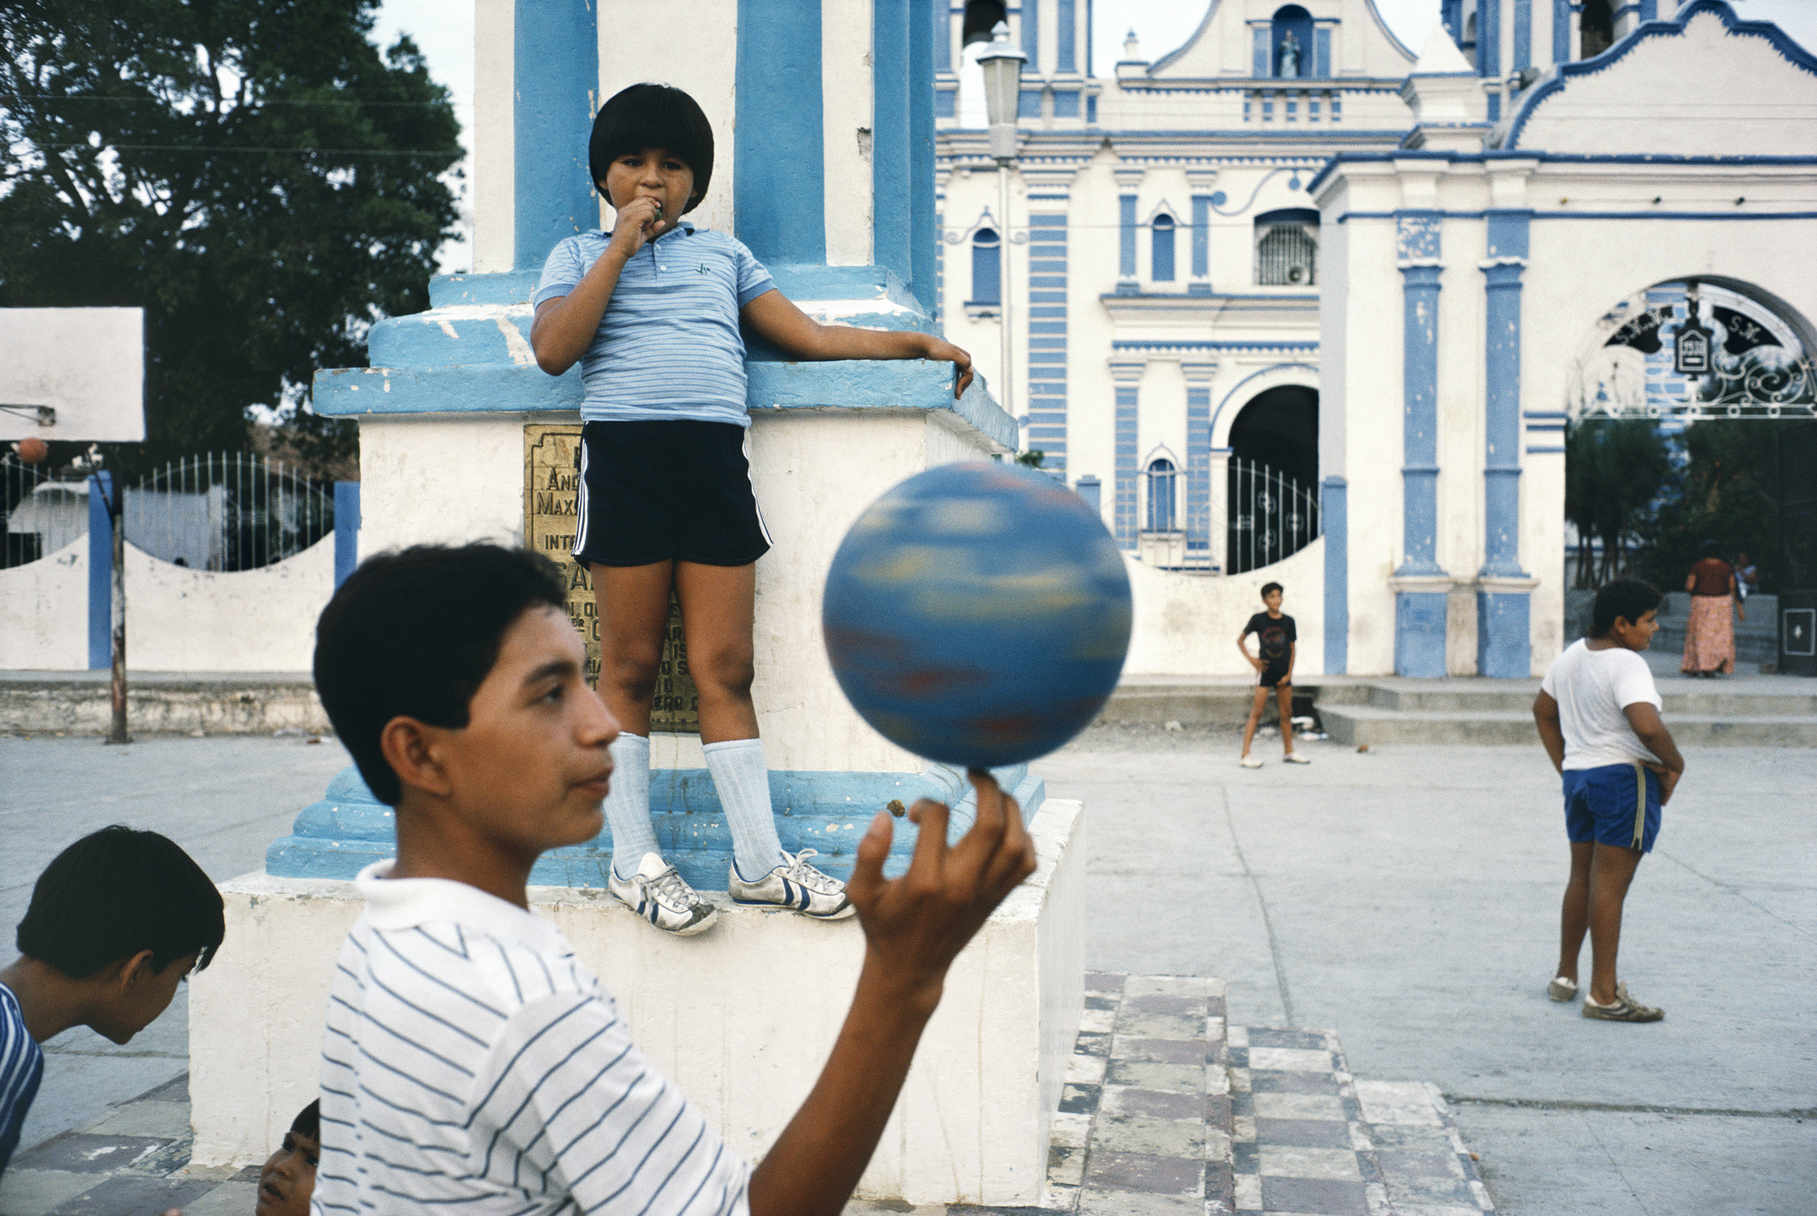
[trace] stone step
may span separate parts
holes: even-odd
[[[1539,684],[1538,680],[1497,682],[1461,681],[1401,681],[1321,688],[1317,701],[1319,709],[1365,705],[1375,708],[1408,711],[1455,712],[1465,714],[1504,712],[1528,713]],[[1694,681],[1663,678],[1658,679],[1665,715],[1710,716],[1817,715],[1817,689],[1809,681],[1768,679]]]
[[[1367,745],[1388,743],[1423,744],[1538,744],[1529,710],[1477,710],[1464,714],[1454,710],[1399,710],[1366,705],[1321,707],[1320,717],[1325,730],[1336,743]],[[1664,718],[1677,743],[1682,746],[1817,746],[1817,714],[1714,715],[1710,714],[1674,714],[1668,705]]]

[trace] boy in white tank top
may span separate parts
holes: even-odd
[[[1570,645],[1549,668],[1532,708],[1539,737],[1562,780],[1571,871],[1561,910],[1561,950],[1555,976],[1546,989],[1553,1001],[1571,1001],[1578,993],[1578,956],[1587,929],[1592,943],[1592,975],[1582,1008],[1583,1017],[1642,1023],[1662,1019],[1663,1010],[1634,1001],[1617,977],[1616,964],[1624,899],[1641,857],[1654,846],[1662,812],[1684,770],[1684,762],[1659,714],[1661,701],[1643,654],[1655,633],[1660,595],[1651,585],[1634,580],[1619,580],[1601,589],[1594,604],[1592,634]]]

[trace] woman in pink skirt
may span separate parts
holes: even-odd
[[[1738,610],[1745,622],[1745,607],[1738,604],[1736,576],[1733,567],[1720,557],[1717,545],[1705,544],[1701,558],[1692,566],[1684,585],[1690,597],[1690,609],[1686,626],[1681,671],[1699,678],[1734,672],[1735,648],[1732,611]]]

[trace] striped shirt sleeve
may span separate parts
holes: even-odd
[[[533,295],[532,307],[538,307],[547,300],[569,295],[580,282],[589,268],[581,252],[578,238],[570,236],[557,243],[546,259],[538,285]]]
[[[775,288],[775,284],[769,271],[741,241],[733,240],[733,254],[736,279],[737,303],[740,310],[759,296]]]
[[[579,1212],[612,1214],[647,1212],[723,1216],[747,1213],[747,1164],[726,1147],[701,1113],[643,1057],[614,1008],[594,994],[559,991],[527,1002],[514,1012],[478,1073],[472,1093],[473,1173],[504,1186],[540,1193],[567,1193]]]
[[[42,1071],[42,1051],[25,1026],[21,1010],[11,990],[0,984],[0,1174],[4,1172],[19,1141],[24,1120],[38,1089]]]

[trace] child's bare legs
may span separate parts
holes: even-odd
[[[1642,855],[1637,849],[1598,843],[1594,847],[1590,868],[1588,918],[1592,950],[1591,998],[1600,1004],[1610,1004],[1616,1000],[1617,958],[1624,900]]]
[[[648,738],[652,702],[669,615],[670,592],[675,563],[665,561],[628,568],[590,564],[600,631],[601,664],[597,691],[624,731]]]
[[[733,842],[738,875],[751,882],[786,862],[777,833],[751,689],[754,675],[753,644],[755,564],[730,567],[678,561],[676,579],[690,669],[699,697],[700,738]]]
[[[1294,751],[1292,728],[1292,685],[1286,680],[1282,680],[1276,687],[1276,693],[1280,725],[1285,755],[1292,755]]]
[[[1251,708],[1244,729],[1242,740],[1241,756],[1248,756],[1252,740],[1259,723],[1260,717],[1266,702],[1269,689],[1265,686],[1258,685],[1254,691]]]
[[[1554,975],[1576,983],[1582,943],[1589,926],[1590,906],[1590,876],[1594,842],[1570,842],[1571,870],[1561,908],[1561,931],[1559,960]]]
[[[754,563],[732,567],[706,565],[684,561],[676,563],[675,580],[681,607],[690,673],[699,694],[700,735],[703,744],[758,738],[758,727],[751,691],[753,681]]]

